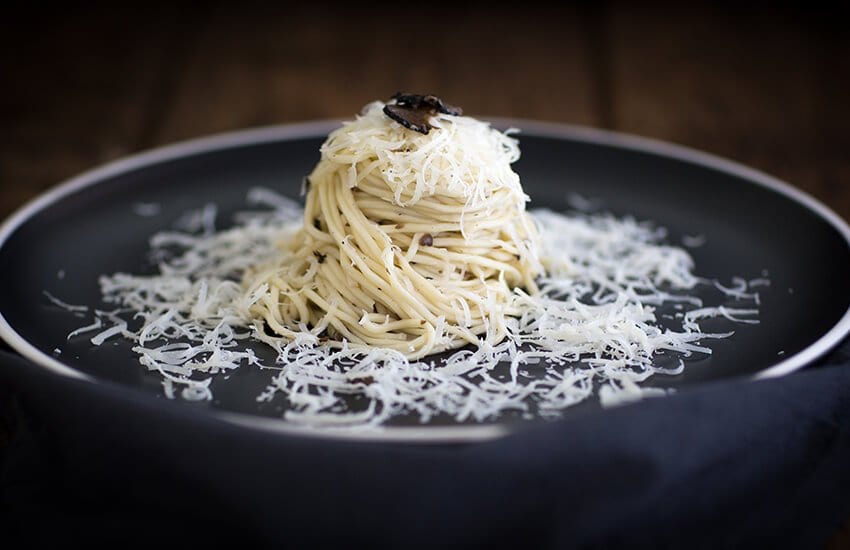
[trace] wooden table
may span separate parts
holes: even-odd
[[[474,114],[530,118],[607,128],[673,141],[744,162],[798,186],[850,219],[850,42],[839,13],[745,10],[734,13],[704,7],[652,8],[613,4],[595,8],[544,6],[518,11],[482,3],[466,8],[424,9],[394,7],[331,9],[320,3],[293,11],[285,6],[241,8],[222,5],[198,8],[139,5],[137,9],[105,6],[85,13],[57,7],[47,14],[30,11],[5,18],[0,51],[5,82],[0,97],[0,216],[4,216],[41,191],[70,176],[108,160],[165,143],[231,129],[331,117],[349,117],[366,103],[401,90],[434,92]]]
[[[435,93],[473,114],[548,120],[612,129],[676,142],[737,160],[790,182],[826,203],[847,220],[850,216],[850,37],[844,30],[846,11],[772,11],[738,8],[730,12],[703,6],[650,7],[616,3],[582,6],[495,7],[487,1],[461,8],[429,4],[333,7],[317,2],[305,7],[216,5],[200,8],[149,5],[105,5],[82,12],[56,6],[46,14],[32,9],[5,14],[0,35],[3,89],[0,93],[0,218],[63,179],[117,157],[170,142],[233,129],[323,118],[348,118],[368,102],[400,90]],[[850,546],[850,523],[832,546]]]

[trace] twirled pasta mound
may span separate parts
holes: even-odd
[[[255,298],[250,314],[265,321],[265,330],[289,341],[309,334],[326,340],[326,345],[337,346],[344,342],[397,350],[412,359],[483,340],[493,344],[504,338],[513,290],[517,287],[536,293],[535,277],[542,271],[537,252],[537,233],[524,208],[528,199],[510,165],[520,157],[516,140],[477,119],[436,112],[429,120],[433,129],[425,134],[406,128],[383,113],[384,102],[367,104],[360,116],[331,133],[321,148],[321,159],[308,178],[303,226],[281,240],[281,256],[268,267],[251,273],[249,286]]]

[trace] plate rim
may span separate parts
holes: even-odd
[[[93,168],[60,183],[31,199],[6,218],[0,226],[0,250],[19,227],[34,216],[70,194],[102,182],[106,178],[159,163],[220,150],[279,141],[322,137],[342,124],[343,119],[324,119],[313,121],[258,127],[212,134],[165,145],[133,154]],[[850,225],[840,216],[819,200],[797,187],[759,170],[720,156],[693,148],[649,137],[585,126],[528,119],[481,116],[495,127],[520,129],[519,134],[570,140],[642,152],[695,164],[735,176],[751,184],[756,184],[779,193],[811,211],[838,231],[844,239],[850,254]],[[446,427],[388,427],[372,430],[356,430],[341,428],[312,428],[291,424],[283,420],[225,411],[209,410],[208,414],[231,424],[290,435],[362,441],[417,443],[452,443],[491,440],[516,431],[507,425],[481,425]],[[802,368],[833,349],[850,331],[850,306],[841,319],[811,345],[773,365],[748,377],[753,380],[783,376]],[[61,375],[93,383],[105,382],[66,365],[38,349],[15,331],[0,310],[0,337],[13,349],[38,366]]]

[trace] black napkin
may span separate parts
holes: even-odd
[[[525,548],[664,547],[712,548],[770,544],[775,547],[821,547],[850,514],[850,343],[846,343],[817,366],[780,379],[755,382],[739,380],[707,385],[671,396],[546,424],[495,441],[460,445],[372,444],[283,436],[230,425],[175,403],[165,403],[112,384],[93,384],[55,376],[10,353],[0,353],[0,389],[8,441],[0,457],[0,540],[39,547],[73,542],[264,547],[367,547],[424,548],[512,546]]]

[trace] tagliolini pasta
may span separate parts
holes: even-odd
[[[411,359],[470,344],[501,342],[505,335],[505,320],[515,287],[536,294],[535,279],[542,271],[537,252],[537,233],[524,208],[528,199],[510,165],[520,157],[515,139],[473,118],[437,112],[429,119],[434,131],[414,132],[385,115],[383,102],[368,104],[360,116],[329,135],[321,150],[321,160],[305,181],[306,193],[303,227],[295,235],[281,241],[282,255],[273,263],[248,274],[250,293],[261,293],[250,312],[264,321],[266,330],[289,340],[306,331],[326,337],[328,346],[342,341],[396,350]]]
[[[330,135],[321,149],[321,160],[309,177],[305,208],[269,189],[252,188],[245,200],[259,210],[238,212],[228,227],[216,230],[216,204],[183,215],[178,231],[164,230],[151,237],[151,258],[158,258],[156,274],[115,273],[99,277],[103,301],[115,309],[91,309],[94,322],[71,332],[70,339],[98,330],[89,340],[97,346],[116,336],[130,340],[142,366],[161,375],[165,396],[195,400],[213,400],[212,378],[243,366],[274,369],[277,373],[256,400],[270,403],[281,393],[285,421],[313,427],[375,428],[400,415],[413,415],[425,424],[439,414],[461,422],[494,420],[511,413],[528,419],[553,415],[596,394],[605,406],[667,393],[663,388],[640,386],[654,374],[679,375],[691,354],[712,354],[705,340],[731,337],[734,332],[708,332],[699,327],[703,319],[722,318],[735,324],[757,324],[759,293],[749,288],[769,280],[734,278],[731,286],[697,276],[689,252],[665,242],[666,230],[649,222],[602,213],[525,211],[527,199],[510,164],[519,158],[517,141],[431,96],[401,95],[389,103],[368,104],[361,116]],[[733,301],[736,307],[702,300],[707,290]],[[89,307],[69,305],[48,294],[51,303],[82,315]],[[270,349],[276,354],[272,361],[258,353]],[[443,356],[429,355],[456,348]]]

